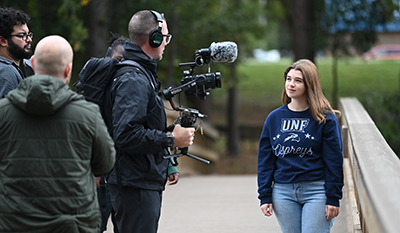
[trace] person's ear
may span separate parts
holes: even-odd
[[[35,72],[34,56],[34,55],[32,55],[30,59],[32,67],[32,68]]]
[[[8,46],[8,42],[7,39],[6,39],[2,36],[0,36],[0,45],[3,47],[7,47]]]
[[[69,77],[70,77],[72,70],[72,63],[69,63],[65,66],[64,75],[66,78]]]
[[[70,79],[72,70],[72,63],[68,63],[65,67],[64,72],[64,79],[67,85],[68,84],[69,84]]]

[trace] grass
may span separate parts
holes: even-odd
[[[250,122],[260,118],[254,111],[266,114],[271,110],[281,105],[280,98],[284,83],[283,71],[293,62],[288,59],[284,59],[276,63],[265,63],[250,61],[240,65],[239,68],[240,80],[237,86],[239,105],[239,123]],[[399,91],[400,61],[377,61],[365,62],[360,59],[355,58],[340,60],[338,66],[338,84],[339,88],[338,97],[356,97],[363,103],[365,99],[373,93],[384,94],[392,94]],[[319,70],[321,85],[327,99],[332,102],[332,90],[333,86],[332,67],[332,63],[331,59],[317,59],[316,64]],[[216,111],[223,113],[219,115],[223,118],[226,111],[227,95],[227,91],[226,84],[223,84],[222,88],[211,92]],[[243,112],[247,113],[243,116],[240,116]],[[221,118],[216,120],[221,121]]]
[[[283,71],[293,62],[288,59],[284,59],[276,63],[264,63],[253,61],[249,61],[239,66],[240,81],[237,86],[238,94],[238,115],[240,124],[247,124],[261,128],[265,118],[271,110],[281,105],[280,101],[280,97],[284,83]],[[338,97],[355,97],[359,99],[361,103],[374,96],[389,96],[399,92],[400,68],[400,61],[373,61],[365,62],[360,59],[355,58],[341,59],[338,64]],[[238,158],[224,158],[218,166],[217,173],[256,173],[256,164],[257,142],[242,142],[242,155]],[[316,64],[319,70],[321,85],[325,95],[332,104],[332,89],[333,85],[332,66],[332,59],[316,59]],[[214,108],[219,112],[219,118],[226,119],[225,114],[226,110],[227,88],[222,87],[219,91],[212,91]],[[212,123],[223,124],[227,122],[216,120]]]
[[[264,63],[253,61],[249,61],[239,66],[240,81],[237,86],[239,105],[239,122],[252,122],[253,118],[261,118],[254,115],[251,111],[256,111],[268,114],[269,111],[281,105],[280,98],[284,83],[283,71],[293,62],[288,59],[284,59],[276,63]],[[375,61],[365,62],[360,59],[355,58],[349,59],[341,59],[338,64],[338,97],[356,97],[363,103],[366,98],[372,94],[384,95],[393,94],[399,91],[400,67],[400,61]],[[321,86],[327,99],[332,103],[333,76],[332,73],[332,59],[316,59],[316,64],[319,70]],[[212,91],[213,98],[217,111],[222,112],[221,117],[225,113],[227,100],[227,88],[223,85],[220,90]],[[247,113],[241,118],[241,111]],[[267,112],[262,110],[267,108]]]
[[[399,89],[400,61],[379,61],[365,62],[359,59],[347,59],[339,61],[338,67],[339,91],[338,95],[341,97],[346,97],[350,96],[364,99],[373,92],[384,93],[396,93]],[[268,100],[268,102],[278,102],[280,105],[280,96],[284,83],[283,71],[292,63],[290,60],[284,60],[278,63],[267,63],[249,62],[240,66],[240,71],[245,76],[240,81],[238,89],[240,97],[253,101]],[[332,68],[332,63],[331,59],[317,59],[316,64],[319,70],[321,85],[326,97],[331,101],[333,83]]]

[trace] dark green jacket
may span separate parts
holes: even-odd
[[[94,176],[107,173],[112,169],[115,161],[115,151],[113,142],[109,135],[97,105],[86,101],[82,96],[75,93],[64,83],[59,79],[49,76],[37,75],[25,79],[18,85],[17,89],[10,92],[5,98],[0,100],[0,232],[99,232],[100,226],[100,213],[97,198]]]

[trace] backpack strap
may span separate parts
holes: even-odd
[[[124,73],[135,70],[135,71],[139,71],[140,73],[144,74],[149,81],[154,91],[156,88],[153,80],[151,77],[142,65],[141,66],[138,62],[131,60],[123,60],[123,61],[117,64],[118,69],[114,76],[114,78],[117,78],[124,74]]]

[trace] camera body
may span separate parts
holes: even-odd
[[[209,73],[192,76],[184,76],[181,80],[181,84],[187,87],[183,90],[185,95],[195,95],[201,99],[204,100],[207,95],[210,94],[206,91],[217,88],[221,88],[221,75],[220,71],[215,73]]]

